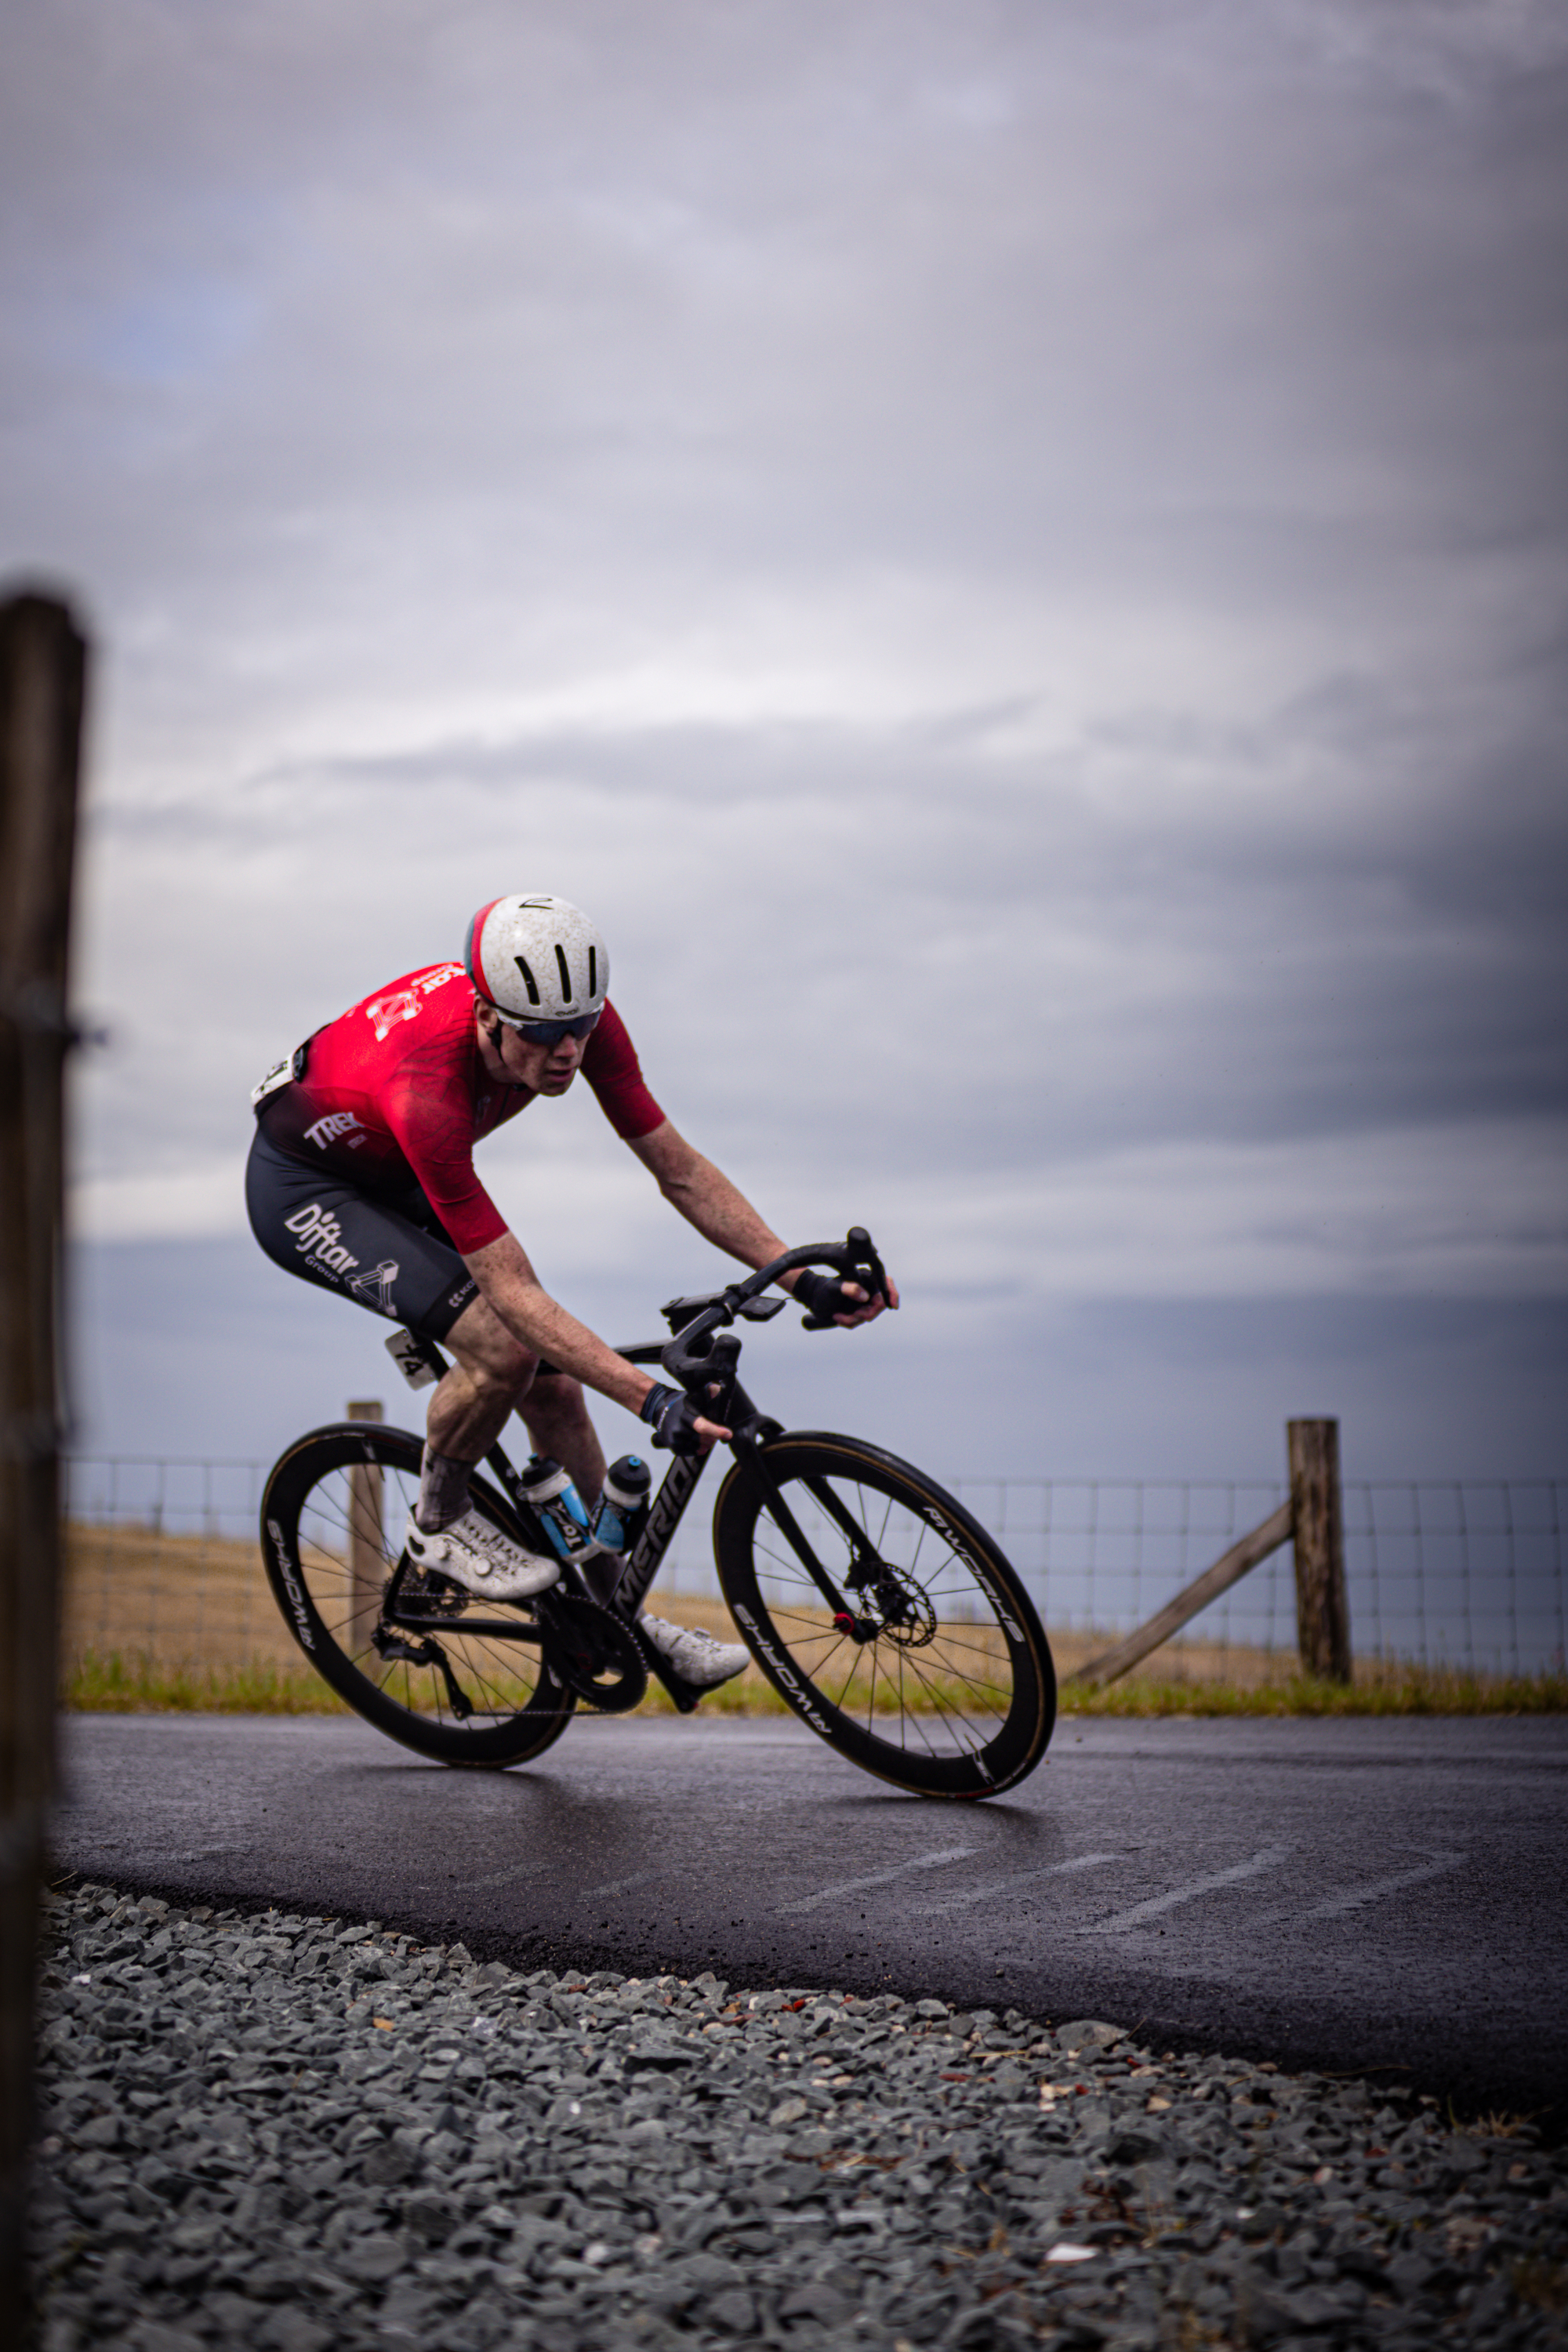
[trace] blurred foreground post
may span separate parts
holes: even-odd
[[[369,1641],[379,1619],[385,1569],[383,1539],[384,1474],[380,1465],[365,1462],[352,1465],[349,1475],[349,1564],[351,1589],[351,1625],[354,1650]],[[358,1400],[348,1402],[348,1417],[353,1421],[381,1423],[385,1415],[380,1401]]]
[[[1346,1684],[1352,1680],[1351,1643],[1345,1580],[1338,1427],[1336,1420],[1296,1420],[1287,1424],[1297,1597],[1298,1635],[1300,1664],[1304,1673]]]
[[[52,1789],[58,1570],[58,1457],[60,1419],[57,1327],[63,1181],[62,1074],[68,1033],[64,1002],[86,646],[65,605],[23,593],[0,604],[0,2339],[20,2342],[27,2306],[25,2268],[26,2164],[31,2121],[35,1959],[48,1802]]]

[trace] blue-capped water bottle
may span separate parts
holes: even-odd
[[[545,1539],[563,1559],[576,1559],[586,1550],[591,1539],[585,1508],[574,1484],[566,1471],[553,1457],[531,1455],[522,1475],[522,1492],[538,1521]]]
[[[632,1552],[648,1517],[651,1475],[648,1465],[637,1455],[622,1455],[608,1470],[592,1526],[592,1538],[607,1551],[624,1555]]]

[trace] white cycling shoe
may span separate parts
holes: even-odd
[[[742,1645],[721,1643],[701,1630],[684,1627],[646,1613],[637,1619],[638,1625],[652,1645],[683,1680],[697,1688],[715,1687],[742,1672],[750,1661],[750,1653]]]
[[[404,1540],[408,1559],[420,1570],[437,1572],[482,1598],[508,1601],[527,1599],[552,1586],[560,1580],[561,1569],[558,1559],[528,1552],[470,1508],[462,1517],[436,1535],[420,1530],[411,1511]]]

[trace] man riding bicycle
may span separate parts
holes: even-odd
[[[258,1127],[247,1172],[247,1202],[256,1238],[277,1265],[446,1347],[454,1360],[430,1398],[420,1483],[404,1542],[412,1561],[494,1601],[526,1599],[557,1580],[559,1560],[523,1550],[468,1507],[468,1477],[517,1409],[537,1452],[564,1465],[591,1517],[607,1467],[583,1392],[587,1386],[649,1423],[655,1445],[693,1454],[731,1433],[701,1416],[686,1394],[630,1364],[551,1297],[473,1170],[474,1143],[536,1101],[564,1096],[581,1070],[611,1123],[668,1200],[704,1238],[755,1270],[788,1248],[727,1178],[679,1135],[646,1087],[632,1041],[608,997],[609,960],[602,937],[582,910],[552,895],[513,895],[488,903],[469,923],[463,959],[410,972],[318,1031],[253,1091]],[[710,1688],[743,1669],[746,1650],[645,1615],[642,1631],[688,1683]],[[851,1328],[879,1315],[885,1301],[828,1275],[799,1270],[780,1278],[809,1311]]]

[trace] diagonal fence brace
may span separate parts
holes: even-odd
[[[1120,1677],[1168,1640],[1191,1619],[1293,1536],[1294,1505],[1289,1498],[1267,1519],[1243,1538],[1152,1618],[1112,1648],[1064,1678],[1064,1685],[1100,1685]]]

